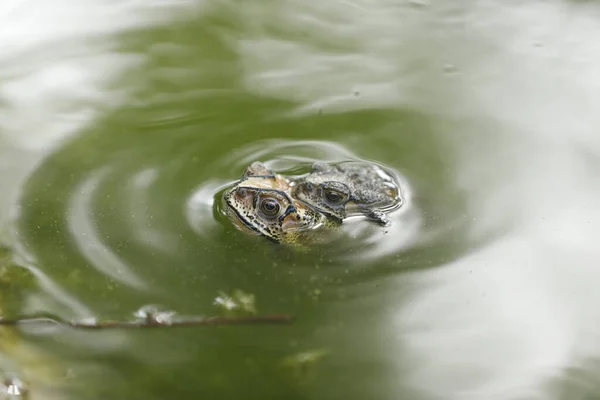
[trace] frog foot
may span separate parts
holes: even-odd
[[[377,223],[383,226],[388,226],[391,224],[391,220],[389,218],[384,212],[377,210],[367,210],[369,209],[365,210],[365,215],[369,220]]]

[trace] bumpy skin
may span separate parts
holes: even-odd
[[[399,208],[403,201],[400,195],[399,185],[391,174],[376,165],[358,162],[348,162],[337,164],[314,163],[309,175],[296,181],[292,189],[292,197],[314,207],[319,211],[326,214],[331,218],[337,219],[341,222],[345,218],[357,215],[364,215],[369,219],[383,225],[389,225],[390,221],[386,213]]]
[[[333,227],[336,223],[332,221],[309,205],[298,201],[291,197],[292,182],[280,175],[275,174],[260,162],[255,162],[246,169],[241,180],[236,183],[233,187],[224,193],[223,197],[226,214],[237,228],[245,232],[263,236],[277,243],[298,244],[311,241],[310,237],[315,236],[313,230],[321,226]]]

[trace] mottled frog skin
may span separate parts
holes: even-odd
[[[340,222],[348,217],[359,215],[365,216],[369,219],[382,225],[389,225],[390,221],[386,214],[400,207],[403,203],[398,182],[394,178],[392,174],[375,164],[360,162],[348,162],[333,164],[318,162],[313,164],[311,172],[305,177],[297,180],[292,188],[292,197],[313,207],[330,218],[336,219]]]
[[[263,236],[274,242],[293,244],[310,242],[315,229],[324,226],[333,227],[337,223],[331,220],[308,204],[300,202],[292,198],[291,194],[293,182],[282,176],[274,173],[263,164],[259,162],[255,162],[247,168],[242,177],[233,187],[225,192],[223,196],[225,212],[236,228],[248,233]]]

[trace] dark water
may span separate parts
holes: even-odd
[[[159,8],[123,28],[119,23],[69,46],[74,54],[66,66],[46,55],[31,79],[21,76],[4,94],[7,100],[2,173],[6,180],[5,237],[14,257],[3,260],[1,308],[6,316],[45,314],[64,319],[129,319],[143,306],[152,305],[184,315],[207,316],[224,314],[214,299],[239,290],[255,296],[258,314],[289,313],[297,319],[290,326],[241,326],[89,331],[28,328],[3,334],[3,370],[27,380],[33,398],[114,399],[214,398],[365,399],[448,399],[597,398],[597,355],[597,253],[594,237],[599,220],[597,176],[600,148],[592,106],[600,99],[591,89],[599,84],[591,66],[600,26],[583,12],[599,11],[593,3],[533,3],[519,10],[488,2],[463,2],[445,7],[413,2],[399,4],[340,2],[329,5],[290,1],[279,4],[205,3],[163,17]],[[361,220],[347,225],[336,243],[299,252],[238,232],[214,210],[215,195],[256,159],[283,173],[301,173],[315,160],[337,161],[349,159],[373,160],[389,167],[400,175],[409,201],[395,216],[388,232]],[[40,117],[39,133],[10,129],[28,103],[55,112],[75,128],[56,128],[56,117]],[[553,41],[566,16],[581,20],[565,40]],[[40,101],[14,93],[33,89],[41,84]],[[107,14],[128,18],[109,7],[89,4]],[[85,29],[65,22],[70,36]],[[106,57],[103,62],[89,62],[88,53]]]

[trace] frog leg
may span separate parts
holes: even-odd
[[[366,217],[371,221],[375,222],[383,226],[389,226],[391,223],[391,221],[387,215],[383,212],[379,210],[367,209],[363,209],[363,212]]]

